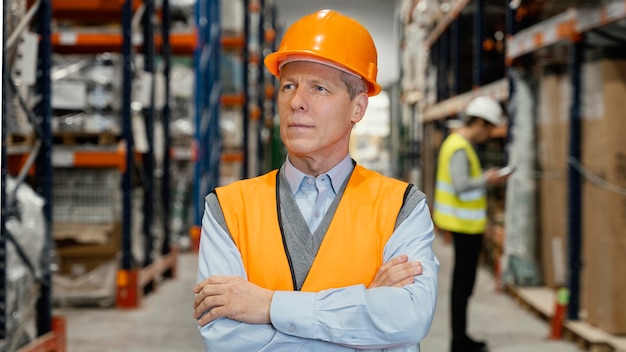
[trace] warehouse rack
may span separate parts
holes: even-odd
[[[276,8],[270,0],[244,0],[245,14],[244,24],[245,44],[243,51],[243,62],[247,64],[243,74],[244,99],[242,104],[243,114],[243,164],[241,178],[253,177],[269,170],[268,161],[271,157],[271,149],[270,140],[267,136],[273,127],[274,101],[274,79],[266,70],[263,62],[266,52],[275,48],[276,32]]]
[[[195,109],[194,150],[192,159],[194,163],[194,175],[192,201],[194,210],[192,227],[190,229],[190,236],[193,248],[197,248],[200,235],[200,228],[204,205],[204,196],[212,189],[218,185],[221,150],[221,145],[219,127],[219,108],[221,92],[219,75],[221,35],[219,16],[221,3],[217,0],[197,1],[195,9],[195,17],[197,32],[197,43],[194,53],[195,91]]]
[[[585,43],[584,38],[585,33],[599,27],[605,26],[622,19],[626,18],[626,1],[615,1],[608,4],[584,9],[572,9],[518,32],[508,41],[507,60],[511,62],[525,54],[565,41],[571,43],[572,97],[570,143],[569,157],[574,160],[581,160],[581,122],[582,117],[581,108],[581,68]],[[575,165],[570,163],[568,174],[569,179],[568,188],[569,199],[568,224],[568,233],[569,249],[568,253],[570,301],[568,307],[568,318],[572,320],[578,320],[580,307],[580,271],[582,267],[581,211],[582,177]]]
[[[266,149],[262,156],[263,164],[262,170],[266,172],[273,169],[279,168],[285,160],[286,153],[280,137],[279,125],[276,106],[277,91],[276,86],[276,80],[267,69],[262,65],[261,69],[264,74],[262,81],[264,86],[262,95],[261,104],[263,110],[262,121],[262,126],[267,132],[267,139],[264,140],[264,147],[270,150]],[[273,52],[277,50],[278,42],[277,40],[282,32],[281,28],[278,24],[278,11],[275,5],[266,0],[263,6],[264,13],[262,17],[263,53]]]
[[[67,54],[94,54],[104,52],[121,52],[123,56],[122,97],[121,117],[122,123],[122,142],[113,150],[99,150],[76,148],[54,150],[53,159],[53,167],[73,167],[118,168],[122,174],[122,207],[121,260],[117,283],[116,304],[120,307],[138,307],[141,290],[151,291],[156,277],[167,269],[155,270],[155,268],[171,268],[175,259],[173,252],[162,258],[167,264],[153,263],[151,252],[154,246],[151,228],[154,219],[153,214],[154,174],[153,134],[155,113],[153,103],[144,108],[143,112],[148,149],[140,156],[143,172],[143,232],[145,241],[144,262],[137,267],[132,258],[132,228],[133,218],[131,214],[133,186],[133,175],[136,171],[136,154],[131,123],[131,94],[133,58],[133,50],[140,50],[144,52],[144,67],[149,74],[154,74],[155,37],[150,19],[154,11],[153,1],[146,1],[142,25],[143,33],[139,34],[131,32],[131,21],[133,9],[137,10],[142,2],[128,0],[124,3],[104,5],[97,1],[79,3],[63,1],[55,1],[53,10],[54,18],[75,19],[88,16],[97,10],[102,19],[122,19],[122,33],[98,32],[85,33],[78,29],[70,28],[52,34],[53,50],[58,53]],[[169,252],[168,230],[164,230],[163,250]],[[164,48],[168,43],[168,38],[160,37],[159,45]],[[167,154],[163,160],[169,160]]]
[[[276,11],[270,0],[242,0],[244,14],[243,19],[243,31],[239,33],[225,33],[220,30],[220,1],[199,2],[196,7],[196,23],[198,30],[198,43],[194,55],[194,68],[196,73],[195,92],[195,143],[193,157],[194,168],[192,204],[193,218],[190,230],[190,238],[194,249],[198,248],[204,204],[204,197],[214,188],[229,181],[221,178],[222,167],[226,164],[235,164],[239,166],[239,175],[235,175],[238,180],[258,175],[268,168],[263,162],[272,155],[266,151],[268,144],[264,131],[272,127],[274,111],[273,80],[266,76],[263,64],[263,49],[273,45],[276,37],[274,27]],[[242,117],[242,134],[241,147],[236,149],[225,149],[220,131],[220,116],[224,108],[233,109],[240,109]],[[219,70],[221,60],[226,53],[241,56],[242,72],[241,92],[223,92],[224,80]]]
[[[437,70],[436,99],[424,104],[420,117],[425,125],[442,122],[460,113],[472,97],[479,95],[490,95],[504,103],[514,98],[518,94],[516,85],[520,72],[532,75],[538,63],[546,65],[546,57],[552,53],[561,58],[553,64],[566,67],[570,74],[569,143],[567,147],[566,186],[567,199],[566,233],[567,249],[565,262],[567,266],[567,279],[565,285],[569,291],[568,317],[570,333],[584,339],[585,332],[592,328],[580,328],[585,322],[579,321],[581,292],[585,290],[581,285],[581,271],[583,267],[582,213],[583,201],[583,180],[596,182],[578,161],[581,157],[583,108],[582,103],[582,65],[589,53],[591,34],[605,42],[617,43],[623,53],[626,37],[618,22],[626,20],[626,1],[620,0],[599,2],[595,1],[555,1],[549,2],[551,12],[528,16],[529,10],[525,8],[516,8],[514,0],[499,9],[506,14],[505,54],[502,60],[505,65],[505,72],[502,78],[490,81],[485,80],[483,62],[485,38],[481,27],[485,22],[486,6],[495,7],[494,2],[486,0],[458,0],[450,3],[450,9],[433,28],[424,42],[425,49],[429,50]],[[474,25],[473,44],[474,57],[471,88],[459,89],[459,63],[448,57],[459,55],[459,24],[463,15],[472,19]],[[614,346],[615,339],[605,333],[591,338],[593,344]],[[508,131],[504,134],[509,144],[514,137],[509,133],[515,122],[515,109],[508,105]],[[533,21],[520,22],[521,10]],[[617,34],[609,33],[608,28],[614,30]]]
[[[169,0],[162,1],[161,9],[155,9],[153,0],[120,2],[92,1],[29,1],[29,11],[37,10],[33,26],[39,33],[38,68],[36,87],[39,102],[30,114],[36,117],[38,124],[34,126],[36,141],[27,136],[22,146],[7,145],[6,128],[2,129],[3,137],[2,190],[6,191],[6,175],[19,173],[29,176],[45,201],[46,243],[43,252],[41,273],[38,279],[41,286],[37,306],[37,333],[40,338],[27,348],[37,349],[46,346],[47,350],[62,350],[63,336],[51,337],[54,329],[64,330],[62,317],[52,317],[52,284],[53,256],[52,229],[52,181],[55,168],[77,168],[118,169],[121,174],[122,203],[121,258],[117,275],[115,297],[117,306],[121,308],[139,307],[141,296],[155,289],[159,278],[175,276],[177,248],[170,246],[169,229],[169,128],[164,128],[163,172],[159,173],[154,162],[155,154],[153,130],[156,117],[160,117],[164,127],[169,124],[169,101],[165,99],[162,107],[156,106],[154,86],[149,86],[150,104],[144,106],[142,113],[148,142],[147,152],[139,152],[134,149],[131,121],[131,93],[134,62],[133,51],[144,52],[143,66],[150,75],[157,74],[155,60],[159,51],[164,64],[163,75],[165,96],[169,96],[170,53],[193,53],[196,37],[194,33],[169,35]],[[64,54],[91,54],[111,51],[122,53],[124,60],[122,82],[122,118],[123,124],[121,141],[115,148],[53,148],[53,137],[51,129],[51,60],[52,52]],[[136,183],[135,174],[142,171],[141,185],[143,192],[143,232],[145,257],[141,263],[136,263],[131,252],[132,209],[133,205],[132,190]],[[97,19],[123,23],[121,33],[110,32],[94,33],[72,28],[52,33],[52,18],[68,20],[94,18],[93,11],[98,11]],[[13,206],[6,203],[3,195],[2,235],[0,244],[4,248],[9,237],[4,224]],[[133,11],[143,7],[142,33],[132,32],[131,27]],[[162,243],[154,244],[153,224],[158,218],[163,230]],[[6,304],[0,304],[2,308],[0,339],[6,339]],[[3,78],[9,77],[10,68],[3,62]],[[3,89],[3,115],[7,113],[5,93],[8,89]],[[156,32],[155,18],[161,18],[160,34]],[[5,249],[0,251],[0,261],[6,262]],[[5,288],[6,273],[3,269],[1,282]],[[159,244],[160,256],[152,254]],[[12,142],[17,136],[8,136]],[[1,298],[6,299],[4,289]],[[2,86],[7,87],[7,78]]]
[[[51,351],[64,351],[65,347],[64,321],[62,317],[52,317],[52,237],[51,232],[52,210],[52,139],[50,121],[51,112],[50,105],[51,92],[50,75],[50,54],[51,50],[50,35],[51,1],[41,0],[30,6],[26,14],[12,32],[8,33],[7,23],[3,21],[4,33],[3,44],[2,135],[2,214],[0,242],[0,331],[0,341],[3,349],[19,347],[18,334],[8,335],[7,317],[15,312],[7,312],[7,244],[12,243],[18,253],[20,258],[36,280],[38,295],[35,307],[26,307],[36,311],[36,339],[29,345],[33,348],[46,348]],[[7,143],[7,116],[8,111],[7,90],[17,91],[15,84],[10,78],[12,73],[7,61],[8,51],[25,31],[32,30],[36,31],[39,38],[36,68],[37,80],[34,86],[38,102],[32,109],[24,102],[21,107],[29,117],[36,139],[32,145],[24,148],[15,148]],[[17,174],[16,190],[29,174],[30,169],[31,181],[34,190],[43,198],[44,242],[39,263],[32,263],[21,248],[15,237],[21,234],[10,234],[5,226],[9,217],[19,216],[14,197],[10,196],[11,202],[7,202],[7,174]],[[24,163],[15,162],[15,158],[24,159]],[[7,1],[3,1],[3,7],[7,8]]]

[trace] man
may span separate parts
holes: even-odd
[[[433,219],[438,228],[451,233],[455,250],[451,294],[451,321],[452,333],[451,352],[475,352],[487,350],[486,342],[475,341],[467,335],[467,307],[474,286],[478,261],[487,220],[486,184],[502,183],[507,177],[500,174],[497,168],[488,169],[483,173],[480,162],[473,145],[486,142],[489,138],[492,129],[504,122],[502,107],[495,99],[487,96],[481,96],[472,100],[465,110],[464,123],[456,132],[452,132],[444,141],[440,149],[436,180]]]
[[[201,237],[194,313],[207,351],[353,351],[359,349],[385,349],[389,351],[419,351],[419,343],[429,331],[436,307],[438,262],[432,248],[434,232],[425,196],[407,183],[386,177],[357,165],[348,155],[351,130],[362,119],[370,97],[382,90],[376,81],[377,53],[371,36],[359,22],[334,11],[324,10],[304,17],[292,25],[285,34],[278,51],[267,56],[264,62],[268,70],[279,79],[278,106],[281,136],[288,152],[284,166],[265,175],[219,187],[207,196]]]

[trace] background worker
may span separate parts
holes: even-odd
[[[353,351],[357,349],[385,349],[389,351],[419,351],[419,343],[428,333],[435,312],[439,263],[432,249],[433,226],[424,194],[405,182],[386,177],[357,165],[349,156],[349,141],[354,125],[362,119],[368,104],[368,97],[378,94],[381,88],[376,81],[377,53],[371,36],[360,23],[335,11],[324,10],[301,18],[288,29],[277,52],[267,56],[264,62],[268,70],[279,79],[278,107],[281,137],[288,151],[287,159],[281,168],[261,176],[220,187],[207,196],[202,227],[194,311],[207,351]]]
[[[491,168],[483,172],[479,158],[473,145],[486,142],[489,138],[491,130],[504,122],[502,106],[494,99],[487,96],[481,96],[471,100],[464,113],[464,124],[456,132],[452,132],[443,142],[439,154],[434,201],[433,220],[438,228],[451,233],[454,245],[454,263],[451,286],[451,327],[452,333],[451,352],[470,352],[487,351],[486,342],[473,340],[467,333],[467,315],[468,303],[474,287],[479,256],[482,248],[483,235],[487,225],[487,208],[486,185],[504,182],[506,177],[499,174],[499,168]]]

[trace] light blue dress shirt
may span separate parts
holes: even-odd
[[[271,302],[270,312],[271,324],[248,324],[224,318],[219,319],[199,328],[207,351],[238,351],[245,352],[260,351],[285,352],[302,351],[343,352],[363,349],[383,351],[419,351],[419,343],[429,331],[435,311],[437,296],[437,279],[439,263],[432,249],[434,234],[430,213],[425,198],[416,206],[408,217],[395,230],[385,246],[383,262],[405,253],[413,261],[419,260],[423,267],[423,274],[415,277],[415,283],[401,287],[382,287],[371,289],[358,285],[315,292],[285,291],[276,291]],[[285,167],[285,174],[299,206],[312,231],[316,228],[339,188],[353,168],[349,154],[344,160],[327,173],[314,178],[299,172],[287,159]],[[199,253],[198,282],[212,275],[238,276],[248,278],[239,252],[228,233],[224,231],[205,205]],[[318,198],[318,186],[330,186],[322,197]]]

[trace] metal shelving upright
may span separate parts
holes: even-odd
[[[195,88],[194,105],[195,109],[194,148],[192,159],[194,163],[193,191],[192,198],[193,219],[190,234],[192,245],[196,249],[200,236],[200,229],[204,206],[204,198],[210,190],[218,186],[219,180],[221,153],[221,137],[219,120],[221,96],[220,65],[221,36],[220,19],[220,0],[209,0],[207,1],[197,1],[195,7],[195,21],[197,33],[197,42],[194,53]]]

